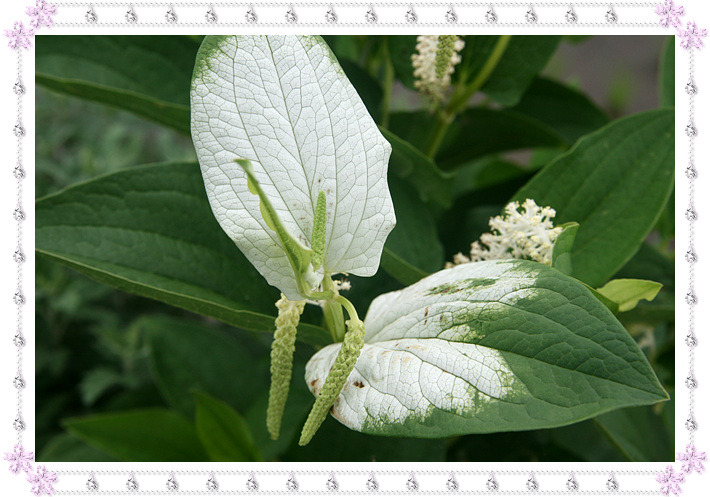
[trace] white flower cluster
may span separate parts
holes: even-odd
[[[505,206],[505,215],[491,218],[489,222],[492,232],[483,234],[480,240],[472,243],[469,257],[459,253],[453,257],[453,263],[447,262],[446,267],[452,267],[456,265],[484,260],[505,259],[527,259],[549,265],[551,264],[553,245],[558,236],[563,231],[561,227],[554,227],[552,220],[556,214],[555,210],[550,207],[539,207],[533,199],[528,199],[521,205],[517,202],[512,202]]]
[[[464,42],[460,37],[452,35],[437,36],[433,35],[421,35],[417,37],[416,53],[412,55],[412,63],[414,68],[415,86],[420,92],[435,102],[442,101],[451,84],[451,78],[455,67],[461,60],[459,53],[464,47]]]

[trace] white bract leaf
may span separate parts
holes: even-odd
[[[368,433],[399,436],[438,437],[472,433],[533,429],[565,425],[617,407],[655,403],[667,397],[640,349],[608,309],[582,283],[546,265],[524,260],[503,260],[471,263],[440,271],[404,289],[379,296],[372,303],[365,320],[365,347],[332,411],[334,417],[350,428]],[[306,366],[306,381],[314,395],[319,392],[341,345],[333,343],[317,352]]]
[[[234,159],[248,159],[251,163],[254,175],[287,233],[310,253],[316,205],[321,191],[326,195],[326,235],[322,267],[311,267],[308,275],[303,275],[310,285],[319,283],[324,273],[348,273],[371,277],[377,271],[385,239],[395,224],[395,215],[387,183],[387,168],[391,147],[379,131],[360,98],[324,41],[317,36],[207,36],[197,56],[191,92],[191,119],[192,135],[212,210],[220,225],[262,275],[289,299],[300,301],[304,296],[279,236],[267,223],[260,207],[260,198],[249,190],[245,171]]]

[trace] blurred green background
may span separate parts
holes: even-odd
[[[280,441],[268,441],[264,420],[267,398],[270,336],[244,331],[164,304],[111,289],[38,256],[36,270],[36,446],[39,461],[75,461],[152,460],[151,435],[147,434],[145,453],[139,454],[87,444],[73,432],[71,419],[135,408],[170,408],[190,419],[194,414],[191,387],[221,398],[235,398],[233,407],[243,415],[265,460],[345,460],[560,461],[673,460],[673,401],[650,408],[629,409],[560,429],[488,435],[472,435],[440,440],[393,439],[367,436],[348,430],[329,417],[310,446],[298,448],[293,439],[313,401],[303,381],[303,368],[313,349],[299,343],[293,384]],[[196,161],[190,138],[130,114],[106,106],[55,93],[38,85],[36,93],[36,198],[40,198],[81,181],[135,165],[167,161]],[[565,38],[542,74],[582,90],[612,118],[658,107],[659,63],[667,38],[646,36],[605,36]],[[659,268],[655,279],[666,285],[655,307],[642,306],[623,318],[626,326],[647,353],[662,383],[672,392],[674,368],[673,341],[673,276],[674,228],[672,202],[643,249],[619,274],[633,277],[639,263]],[[519,184],[519,179],[486,191],[474,214],[455,226],[438,225],[448,260],[487,230],[487,218],[498,213]],[[399,285],[382,270],[370,280],[353,278],[353,287],[360,289],[350,297],[356,305]],[[398,84],[393,91],[392,111],[423,106],[415,93]],[[519,151],[505,155],[510,161],[529,162],[531,151]],[[163,419],[164,424],[180,423],[179,419]],[[182,457],[179,446],[174,454],[161,457]]]

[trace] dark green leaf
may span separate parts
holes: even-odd
[[[389,165],[389,172],[411,183],[424,201],[433,201],[444,206],[449,206],[451,202],[451,188],[454,180],[450,175],[441,171],[433,161],[418,150],[412,145],[386,129],[380,128],[383,135],[392,145],[392,153]]]
[[[648,243],[643,243],[638,251],[615,276],[617,278],[628,278],[649,279],[661,283],[665,290],[673,290],[675,286],[675,270],[674,259],[663,255],[654,247]]]
[[[38,83],[56,91],[120,108],[173,128],[184,133],[189,133],[189,91],[191,74],[199,44],[186,36],[38,36],[36,42],[36,79]]]
[[[513,200],[523,201],[528,198],[534,199],[539,205],[551,206],[557,210],[556,224],[574,221],[580,224],[572,253],[573,276],[594,287],[602,285],[624,265],[639,248],[659,217],[673,189],[674,157],[674,115],[670,108],[641,113],[620,119],[585,137],[571,150],[544,168],[514,196]]]
[[[358,65],[346,59],[340,59],[339,63],[342,68],[359,95],[373,119],[379,116],[379,109],[383,94],[380,84]]]
[[[659,73],[659,84],[660,106],[675,106],[675,53],[676,41],[675,37],[671,36],[665,42],[661,59]]]
[[[417,36],[408,35],[394,35],[388,37],[389,48],[396,77],[409,89],[414,89],[414,69],[412,65],[412,55],[416,53]]]
[[[196,406],[196,426],[199,437],[209,456],[210,460],[217,462],[248,461],[261,461],[261,456],[258,449],[255,445],[248,426],[242,417],[227,404],[201,392],[193,392]]]
[[[444,461],[447,439],[430,440],[424,439],[393,437],[383,437],[368,435],[356,432],[347,428],[336,421],[329,416],[323,424],[311,442],[306,447],[298,447],[295,443],[283,457],[283,461],[294,461],[313,460],[322,461],[383,462],[406,461]]]
[[[553,246],[552,261],[552,267],[568,275],[572,274],[572,266],[571,253],[574,242],[579,226],[577,223],[571,222],[562,226],[562,231],[558,236]]]
[[[388,237],[383,252],[381,264],[386,271],[403,284],[408,285],[442,268],[443,264],[443,247],[438,238],[435,222],[431,213],[418,197],[410,186],[400,181],[390,181],[390,191],[392,195],[397,221],[395,228]]]
[[[664,410],[673,406],[667,405],[663,406],[630,408],[619,410],[599,416],[593,420],[602,433],[606,435],[612,443],[618,447],[628,460],[643,462],[673,460],[673,446],[669,442],[673,438],[668,436],[662,417],[657,414],[659,407]]]
[[[36,251],[69,266],[99,281],[142,296],[152,298],[250,330],[273,332],[274,305],[279,293],[267,284],[217,224],[207,201],[200,171],[196,164],[170,163],[136,168],[104,176],[41,199],[36,202]],[[299,326],[299,339],[316,344],[330,343],[327,332],[320,327],[304,323]]]
[[[68,431],[93,446],[120,460],[136,462],[169,461],[207,461],[208,457],[200,443],[193,425],[179,415],[164,409],[145,409],[90,416],[65,420],[64,425]]]
[[[163,317],[143,319],[142,324],[150,350],[151,369],[157,386],[167,402],[186,415],[192,416],[194,403],[190,391],[196,389],[218,397],[243,412],[251,403],[253,398],[268,385],[268,366],[260,364],[259,360],[268,362],[269,351],[267,347],[257,344],[245,334],[232,336],[218,329],[182,319]]]
[[[519,113],[524,114],[547,126],[561,137],[566,143],[571,145],[582,136],[599,128],[609,122],[608,116],[583,94],[571,88],[557,82],[543,78],[536,78],[518,104],[511,109]]]
[[[472,108],[465,111],[449,126],[436,160],[438,165],[445,170],[453,169],[482,156],[495,153],[536,147],[559,147],[565,145],[564,140],[555,132],[547,126],[523,114],[507,110],[497,110],[482,108]],[[425,112],[395,113],[390,117],[391,128],[409,142],[423,146],[426,142],[426,134],[430,127],[432,116]]]
[[[498,103],[506,107],[516,105],[521,97],[538,74],[545,66],[559,44],[560,37],[548,35],[538,36],[512,36],[510,41],[500,61],[482,88],[483,92]]]
[[[37,457],[37,462],[114,462],[117,460],[106,453],[90,446],[83,442],[74,435],[66,433],[62,433],[52,438],[44,447]]]

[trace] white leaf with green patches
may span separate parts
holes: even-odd
[[[377,271],[384,242],[396,221],[387,183],[387,168],[391,147],[379,131],[360,98],[323,40],[315,36],[207,36],[197,56],[191,91],[192,135],[213,213],[224,230],[266,279],[292,300],[302,299],[291,267],[277,235],[267,224],[259,208],[259,198],[249,192],[245,172],[234,160],[239,158],[251,160],[256,179],[267,196],[286,230],[305,247],[312,248],[315,212],[320,192],[324,192],[326,203],[326,230],[321,273],[349,273],[370,277]]]
[[[363,351],[332,411],[335,418],[352,429],[373,434],[426,437],[545,428],[570,424],[619,407],[652,404],[668,398],[639,347],[610,312],[584,284],[548,266],[529,261],[505,260],[471,263],[440,271],[402,290],[385,294],[374,300],[365,319],[366,333]],[[307,365],[306,380],[313,393],[318,394],[341,344],[332,344],[318,351]]]

